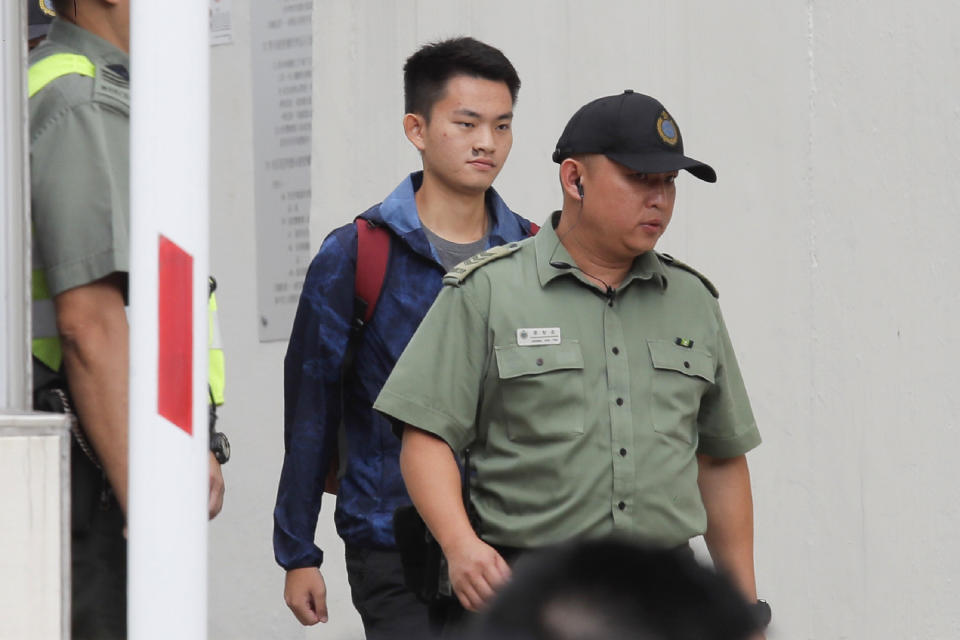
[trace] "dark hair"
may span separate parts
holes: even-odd
[[[745,640],[759,629],[748,605],[729,579],[699,564],[689,550],[656,550],[639,547],[631,543],[608,540],[567,545],[520,558],[511,579],[466,637],[475,640]]]
[[[429,120],[431,109],[442,98],[448,81],[454,76],[463,75],[504,82],[510,91],[512,103],[516,103],[521,82],[515,68],[500,50],[470,37],[458,37],[425,45],[407,59],[404,70],[405,113],[419,113]]]

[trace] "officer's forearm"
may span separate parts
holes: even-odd
[[[127,427],[128,401],[129,333],[122,294],[116,278],[109,277],[90,284],[65,291],[55,297],[58,328],[62,341],[63,362],[75,408],[85,434],[101,462],[121,508],[126,513],[127,499],[128,439]]]
[[[708,519],[708,524],[705,539],[712,558],[717,566],[729,574],[750,602],[756,601],[756,592],[753,551],[753,507],[749,471],[745,456],[727,459],[712,458],[701,454],[698,458],[699,468],[699,485]]]
[[[444,549],[467,537],[475,537],[463,503],[459,469],[452,451],[446,442],[426,432],[407,425],[404,430],[400,460],[401,472],[411,499],[433,535]]]

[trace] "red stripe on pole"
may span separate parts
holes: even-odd
[[[192,436],[192,394],[193,312],[192,307],[193,257],[167,238],[160,235],[159,242],[158,307],[158,413]]]

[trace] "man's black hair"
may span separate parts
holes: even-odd
[[[512,578],[477,622],[469,640],[709,640],[746,640],[759,629],[748,605],[729,579],[699,564],[689,550],[653,550],[622,542],[608,540],[568,545],[523,557],[518,561]]]
[[[425,45],[407,59],[404,70],[405,113],[419,113],[429,121],[433,105],[443,98],[447,83],[453,76],[462,75],[504,82],[510,91],[512,103],[516,103],[521,82],[515,68],[500,50],[470,37],[458,37]]]

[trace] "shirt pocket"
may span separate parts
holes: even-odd
[[[653,369],[651,411],[654,428],[657,432],[678,438],[692,445],[696,440],[698,414],[702,397],[715,381],[715,358],[709,351],[684,347],[667,341],[647,340]]]
[[[495,347],[499,379],[500,405],[509,440],[516,442],[537,442],[578,437],[584,433],[584,363],[579,341],[571,340],[557,345],[521,346],[512,345]]]

